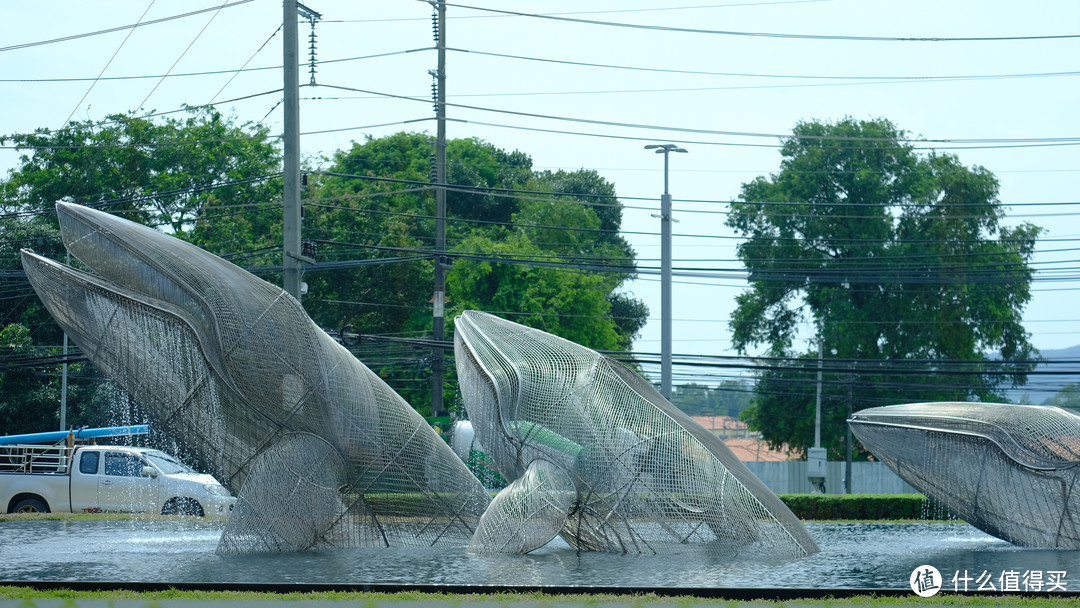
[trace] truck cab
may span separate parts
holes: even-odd
[[[163,451],[141,447],[98,445],[56,446],[25,445],[0,446],[0,508],[5,512],[122,512],[221,517],[227,517],[237,500],[210,475],[198,473]]]
[[[70,478],[70,511],[75,512],[100,510],[199,516],[227,516],[236,499],[210,475],[198,473],[164,452],[154,449],[111,446],[83,446],[76,450]]]

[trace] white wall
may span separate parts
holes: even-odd
[[[785,461],[781,462],[745,462],[748,468],[768,486],[776,494],[796,493],[810,493],[814,491],[806,475],[807,465],[806,461]],[[853,462],[852,493],[858,494],[893,493],[920,493],[901,479],[882,462]],[[844,493],[844,484],[846,463],[842,461],[829,461],[826,467],[826,492],[834,494]]]

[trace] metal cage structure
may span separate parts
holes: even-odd
[[[543,545],[558,535],[580,550],[649,554],[672,554],[696,549],[714,554],[800,557],[819,551],[816,544],[790,510],[733,455],[720,439],[678,410],[633,370],[592,350],[544,332],[479,312],[467,311],[455,319],[455,351],[460,389],[473,427],[498,472],[512,482],[494,498],[468,548],[480,554],[524,553]]]
[[[1075,489],[1080,475],[1080,417],[1057,407],[984,403],[940,402],[895,405],[860,410],[847,423],[862,444],[907,482],[977,529],[1017,545],[1037,548],[1080,549],[1080,490]]]
[[[62,238],[68,251],[95,273],[83,272],[23,250],[23,266],[40,299],[93,364],[139,403],[157,427],[165,430],[197,458],[199,467],[209,471],[237,495],[238,502],[225,527],[218,549],[222,553],[301,551],[316,546],[464,546],[472,537],[491,496],[416,411],[354,356],[315,325],[294,297],[240,268],[189,243],[107,213],[72,204],[57,203]]]

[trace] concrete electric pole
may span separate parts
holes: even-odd
[[[283,90],[284,98],[283,102],[284,122],[283,155],[284,182],[283,203],[284,210],[283,223],[283,289],[298,300],[302,297],[300,288],[302,272],[301,245],[300,169],[299,154],[299,86],[298,33],[298,12],[296,0],[283,0],[283,69],[284,75]]]
[[[437,86],[435,103],[437,126],[435,149],[435,175],[436,223],[433,308],[433,340],[437,343],[444,339],[444,329],[445,278],[448,261],[446,254],[446,232],[445,228],[446,208],[446,82],[445,64],[446,60],[446,6],[444,2],[432,2],[437,12],[436,36],[437,52],[437,69],[434,74]],[[444,367],[445,363],[443,348],[436,346],[432,355],[431,404],[431,416],[446,416],[443,398]]]

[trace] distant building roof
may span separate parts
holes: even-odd
[[[709,430],[715,431],[720,430],[728,430],[749,431],[746,423],[730,416],[692,416],[693,420]]]
[[[724,438],[724,442],[740,460],[745,462],[768,461],[773,462],[790,460],[786,449],[778,450],[771,449],[766,442],[759,438],[749,437]]]

